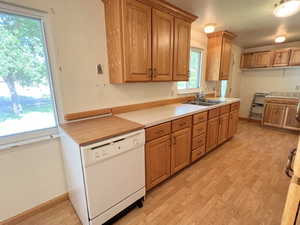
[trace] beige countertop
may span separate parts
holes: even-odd
[[[143,125],[146,127],[150,127],[156,125],[176,119],[187,116],[197,113],[205,111],[225,105],[241,101],[237,98],[214,98],[217,100],[221,100],[225,102],[223,103],[212,106],[201,106],[189,104],[174,104],[146,109],[129,112],[115,115],[117,116]]]

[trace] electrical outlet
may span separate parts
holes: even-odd
[[[300,85],[296,85],[296,88],[295,88],[298,92],[300,89]]]

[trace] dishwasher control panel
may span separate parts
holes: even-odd
[[[93,164],[107,159],[126,152],[136,148],[143,147],[144,149],[145,141],[145,132],[144,130],[140,130],[131,133],[116,137],[100,142],[87,146],[81,148],[82,154],[84,157],[84,166],[86,167]]]

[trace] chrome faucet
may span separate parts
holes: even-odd
[[[202,92],[198,92],[196,95],[196,101],[205,101],[205,96],[204,92],[200,91]]]

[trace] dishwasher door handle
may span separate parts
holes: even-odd
[[[297,149],[293,149],[289,154],[287,164],[285,171],[286,175],[290,178],[293,176],[293,172],[294,172],[292,168],[293,161],[296,154]]]

